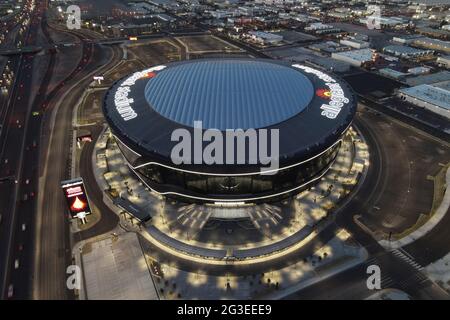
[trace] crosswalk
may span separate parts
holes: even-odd
[[[414,257],[408,253],[405,249],[401,248],[395,249],[390,251],[393,255],[405,262],[414,268],[418,272],[411,273],[408,278],[404,279],[398,283],[399,287],[404,290],[414,289],[416,290],[420,288],[425,287],[431,283],[431,280],[423,273],[424,267],[420,265],[417,261],[415,261]]]
[[[421,271],[425,268],[419,264],[406,250],[400,248],[398,249],[394,249],[390,251],[394,256],[411,266],[416,272],[407,273],[408,275],[404,277],[384,272],[381,272],[381,289],[396,288],[401,290],[408,291],[411,289],[417,290],[419,288],[427,286],[430,282],[429,278]],[[376,257],[372,257],[365,261],[366,266],[373,265],[380,265],[380,261]]]
[[[421,271],[425,268],[415,261],[415,260],[408,252],[401,248],[398,249],[394,249],[390,251],[393,254],[415,268],[416,270]]]

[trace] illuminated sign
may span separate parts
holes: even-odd
[[[61,182],[61,184],[67,204],[70,213],[72,218],[78,218],[83,219],[86,215],[91,214],[91,211],[88,199],[85,190],[83,180],[80,178]]]
[[[307,73],[313,74],[325,82],[325,85],[330,89],[320,92],[324,96],[320,96],[316,90],[316,94],[322,98],[326,97],[325,96],[325,91],[329,91],[329,95],[327,92],[326,98],[329,99],[328,103],[321,105],[320,109],[322,110],[321,115],[326,117],[330,119],[335,119],[339,114],[341,110],[345,104],[349,103],[349,99],[345,96],[344,91],[339,83],[335,79],[328,75],[318,70],[302,65],[294,64],[293,67],[301,69]]]
[[[137,117],[137,114],[133,108],[134,99],[129,97],[129,95],[132,86],[134,86],[137,80],[145,78],[152,78],[157,74],[153,72],[162,70],[167,67],[162,65],[144,70],[133,74],[124,81],[122,83],[117,89],[114,96],[114,101],[116,109],[121,116],[124,121],[128,121]]]
[[[128,40],[132,41],[136,41],[139,39],[137,37],[133,36],[128,38],[130,39]]]
[[[100,84],[102,83],[100,82],[104,80],[104,77],[102,76],[95,76],[93,77],[94,81],[96,81]]]
[[[75,139],[77,139],[77,142],[92,142],[92,136],[89,134],[85,135],[79,136]]]

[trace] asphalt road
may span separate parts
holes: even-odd
[[[80,231],[73,235],[74,241],[82,241],[108,232],[115,228],[118,224],[119,220],[118,216],[107,207],[103,200],[103,190],[100,189],[93,174],[92,161],[92,156],[95,143],[104,127],[100,124],[82,128],[89,130],[93,138],[93,142],[85,144],[81,153],[79,167],[80,165],[80,175],[83,179],[85,184],[86,192],[89,196],[91,207],[95,207],[101,215],[101,219],[95,225],[88,229]]]
[[[360,113],[356,120],[356,124],[364,125],[366,136],[373,137],[371,155],[380,157],[380,167],[376,171],[381,175],[374,180],[381,180],[379,185],[371,187],[371,195],[364,197],[364,206],[354,213],[362,215],[362,221],[373,230],[383,231],[386,235],[390,232],[398,233],[414,225],[421,214],[428,214],[432,207],[433,195],[433,182],[427,178],[428,174],[434,176],[441,168],[440,163],[447,163],[450,159],[450,145],[446,142],[440,140],[391,118],[369,109]],[[368,187],[374,179],[370,177]]]
[[[45,134],[48,144],[42,160],[41,175],[38,188],[46,192],[40,193],[37,225],[36,248],[35,279],[33,287],[33,299],[64,299],[69,297],[65,287],[66,269],[71,260],[71,247],[68,240],[69,235],[66,205],[60,187],[60,182],[70,176],[68,169],[72,130],[72,109],[76,104],[84,91],[92,80],[92,76],[96,73],[109,68],[116,63],[121,56],[116,49],[106,49],[94,44],[92,55],[83,65],[79,72],[73,80],[65,83],[65,89],[61,91],[50,101],[55,110],[45,129]],[[112,50],[112,54],[108,51]]]
[[[346,228],[358,242],[368,250],[370,256],[366,263],[346,271],[288,297],[290,299],[359,299],[366,298],[375,292],[367,289],[366,281],[368,276],[366,270],[368,265],[376,264],[380,267],[382,278],[382,288],[397,288],[403,290],[415,299],[450,299],[449,295],[426,277],[421,270],[412,264],[380,246],[374,238],[359,227],[353,220],[355,213],[363,216],[373,209],[374,203],[380,202],[387,208],[392,205],[399,205],[401,199],[385,188],[395,188],[406,191],[409,185],[412,189],[409,180],[398,179],[398,170],[405,170],[401,166],[409,162],[404,160],[412,156],[419,157],[422,152],[428,153],[430,150],[420,145],[410,151],[397,153],[385,148],[390,148],[388,141],[394,139],[402,141],[410,136],[419,137],[429,149],[445,143],[396,120],[376,112],[365,111],[358,113],[355,123],[365,137],[371,151],[370,166],[364,183],[355,195],[351,202],[340,210],[336,222],[339,227]],[[413,259],[423,266],[441,257],[450,251],[450,243],[447,228],[450,217],[448,214],[429,236],[425,237],[405,248],[407,253],[411,253]],[[420,181],[417,186],[418,190],[404,204],[404,211],[415,210],[415,206],[421,209]],[[380,123],[388,123],[397,130],[396,134],[392,134],[385,126],[379,127]],[[398,164],[393,164],[387,161],[386,157],[393,155],[399,159]],[[430,166],[417,168],[421,171],[421,176],[433,168]],[[384,213],[380,212],[378,218],[383,222],[383,215],[389,216],[390,210]],[[438,159],[434,158],[434,166],[438,166]],[[426,260],[419,258],[428,256]]]
[[[2,133],[2,146],[1,150],[2,174],[14,176],[0,185],[2,195],[9,195],[9,197],[1,196],[3,220],[0,247],[0,254],[3,262],[1,267],[2,297],[7,297],[11,295],[23,295],[22,285],[14,286],[17,269],[27,277],[19,277],[20,284],[26,283],[24,278],[29,278],[30,272],[27,261],[30,255],[30,248],[23,245],[23,241],[30,237],[27,227],[32,215],[32,206],[34,194],[32,190],[33,180],[24,173],[24,164],[23,159],[28,156],[34,157],[34,149],[32,137],[36,132],[35,119],[31,118],[31,113],[36,110],[31,102],[30,89],[33,84],[31,73],[33,58],[30,54],[18,57],[18,68],[12,94],[7,111],[5,115]],[[27,32],[22,35],[22,42],[26,45],[35,42],[45,4],[41,3],[36,8],[31,17],[31,25]],[[32,172],[36,167],[30,162],[26,168]],[[21,211],[19,207],[23,208],[25,212]]]
[[[43,121],[42,114],[52,108],[50,102],[54,100],[58,93],[63,92],[65,88],[65,83],[75,77],[87,64],[92,51],[92,44],[84,44],[81,61],[73,61],[76,67],[73,72],[68,64],[66,70],[60,68],[58,71],[68,75],[63,81],[53,86],[52,91],[48,92],[48,88],[55,71],[55,52],[49,52],[50,59],[35,100],[30,95],[34,84],[31,70],[35,58],[30,55],[22,55],[17,77],[9,109],[9,113],[5,113],[6,125],[2,141],[4,145],[1,157],[4,164],[1,169],[8,174],[13,174],[14,178],[3,182],[0,186],[3,195],[10,193],[11,197],[1,197],[2,205],[5,209],[2,213],[2,226],[9,232],[1,232],[1,238],[0,253],[2,257],[2,285],[4,297],[12,294],[13,299],[26,299],[31,297],[31,289],[34,276],[35,246],[35,231],[53,240],[49,235],[62,235],[48,252],[47,263],[55,265],[59,259],[66,260],[70,255],[69,233],[62,231],[67,225],[64,214],[65,210],[53,211],[53,216],[61,217],[54,226],[44,224],[34,228],[36,221],[36,195],[45,194],[47,190],[38,188],[40,147],[41,143],[40,138]],[[39,3],[33,15],[31,28],[24,43],[28,45],[37,41],[40,30],[49,43],[53,43],[47,29],[46,15],[47,1]],[[45,148],[46,140],[45,134],[41,139]],[[64,162],[60,165],[64,167],[68,164]],[[40,114],[35,116],[35,111]]]

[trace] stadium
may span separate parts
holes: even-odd
[[[342,138],[350,126],[356,111],[356,98],[347,84],[334,76],[308,66],[263,59],[224,58],[218,59],[204,59],[176,62],[155,66],[120,79],[106,92],[103,103],[103,110],[116,142],[130,168],[148,188],[162,195],[190,202],[235,203],[254,203],[274,201],[300,192],[321,178],[332,165],[341,144]],[[229,139],[225,139],[212,153],[217,161],[207,161],[201,158],[202,150],[206,150],[221,135],[236,142],[241,137],[230,133],[243,133],[243,148],[236,144],[228,144]],[[174,157],[174,151],[181,142],[173,137],[180,130],[194,138],[188,143],[191,148]],[[266,156],[271,155],[270,169]]]

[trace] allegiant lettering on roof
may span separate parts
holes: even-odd
[[[326,117],[330,119],[335,119],[339,114],[341,110],[345,104],[349,103],[349,99],[345,96],[344,91],[339,83],[335,79],[328,75],[318,70],[303,65],[295,64],[294,63],[293,67],[301,69],[307,73],[313,74],[325,82],[325,84],[330,90],[331,94],[330,101],[326,104],[322,104],[320,108],[322,110],[321,115]]]
[[[163,70],[167,66],[161,65],[137,72],[133,74],[124,81],[122,83],[117,89],[114,96],[114,101],[117,112],[120,114],[124,121],[128,121],[137,117],[137,113],[135,111],[132,107],[133,102],[134,104],[134,99],[129,97],[132,85],[133,87],[138,79],[144,78],[147,74],[151,72]]]

